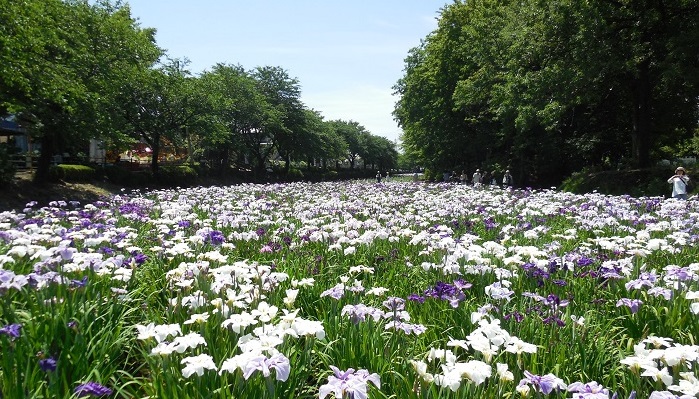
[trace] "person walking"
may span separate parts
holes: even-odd
[[[672,185],[672,198],[683,200],[686,200],[688,194],[689,176],[686,175],[686,170],[681,166],[676,168],[674,175],[668,179],[668,183]]]

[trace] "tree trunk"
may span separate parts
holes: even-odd
[[[157,175],[159,171],[159,166],[158,161],[160,149],[160,134],[154,134],[153,140],[151,144],[152,154],[151,152],[152,157],[151,162],[151,170],[153,175]]]
[[[50,131],[51,127],[45,127],[46,130],[40,139],[41,147],[39,157],[37,161],[37,168],[34,177],[34,182],[41,184],[45,183],[49,181],[49,171],[54,150],[54,137],[53,132]]]
[[[285,177],[288,176],[290,168],[290,162],[291,162],[289,153],[286,153],[284,156],[285,166],[283,172]]]
[[[633,94],[634,108],[632,138],[632,155],[637,166],[642,168],[650,166],[650,148],[652,137],[652,121],[650,105],[651,99],[651,86],[649,74],[649,61],[644,61],[639,67],[638,72],[638,76],[634,81]]]

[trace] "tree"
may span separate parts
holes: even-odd
[[[203,87],[211,94],[212,114],[213,125],[207,143],[211,153],[218,153],[220,163],[226,166],[233,162],[238,162],[240,166],[246,166],[246,162],[238,158],[247,159],[252,156],[256,161],[258,169],[263,168],[272,151],[272,146],[268,144],[264,131],[264,127],[271,115],[271,107],[259,89],[257,81],[241,66],[218,64],[209,72],[203,73],[201,77]]]
[[[130,16],[130,10],[103,0],[90,5],[87,1],[27,0],[21,2],[3,1],[0,7],[0,104],[21,118],[30,135],[41,142],[41,150],[35,180],[40,182],[48,179],[48,171],[53,154],[66,149],[68,145],[80,145],[95,136],[109,134],[112,119],[109,112],[101,111],[114,106],[111,94],[119,90],[122,78],[134,68],[140,68],[151,65],[162,54],[153,41],[153,30],[140,28]]]
[[[147,143],[151,150],[151,169],[154,174],[159,173],[159,159],[164,139],[177,148],[182,148],[184,140],[188,139],[189,127],[195,123],[196,118],[205,112],[206,103],[201,97],[202,91],[197,89],[197,82],[185,68],[186,62],[178,60],[171,60],[157,68],[145,70],[136,78],[131,81],[127,89],[122,92],[122,106],[123,118],[130,127],[134,139],[141,139]]]
[[[539,0],[513,1],[484,0],[476,2],[456,1],[442,9],[438,28],[406,57],[405,75],[395,86],[400,96],[394,114],[404,130],[404,150],[430,168],[445,168],[457,162],[512,165],[520,181],[549,185],[557,183],[568,173],[588,165],[595,165],[627,155],[637,166],[648,166],[653,159],[653,148],[679,148],[670,141],[686,141],[697,126],[699,89],[697,83],[698,3],[686,0],[629,2],[610,0],[584,2],[565,0],[543,2]]]
[[[350,163],[350,169],[354,169],[357,160],[364,151],[362,136],[368,134],[367,130],[357,122],[352,121],[334,120],[329,122],[331,127],[335,133],[345,141],[346,145],[346,152],[343,157]]]
[[[314,110],[304,109],[304,123],[296,132],[296,144],[299,148],[293,153],[297,156],[297,160],[306,160],[309,168],[318,160],[323,161],[323,167],[327,167],[327,161],[342,158],[346,150],[346,144],[342,138],[338,136],[327,122],[325,122],[319,112]]]
[[[268,123],[264,126],[263,131],[267,140],[272,143],[274,148],[285,161],[285,168],[284,173],[288,174],[293,155],[303,152],[303,145],[308,132],[305,128],[307,115],[300,99],[301,90],[298,79],[290,77],[286,71],[280,67],[267,67],[258,67],[251,75],[256,79],[260,91],[272,108],[270,114],[272,118],[268,119]]]
[[[384,170],[389,170],[395,168],[398,162],[398,153],[394,143],[385,137],[369,134],[365,139],[365,146],[363,158],[365,161],[365,166],[370,163],[373,169]]]
[[[475,45],[464,29],[479,22],[476,12],[479,3],[456,3],[441,10],[438,29],[427,37],[420,46],[411,50],[405,61],[405,74],[394,87],[400,98],[393,113],[404,132],[402,138],[404,150],[414,155],[421,164],[432,169],[450,169],[457,165],[478,165],[489,158],[497,141],[492,137],[495,131],[486,107],[487,101],[485,97],[475,98],[468,105],[456,103],[455,93],[462,79],[478,73],[493,73],[487,69],[479,70],[478,58],[487,57],[487,54],[477,54],[468,47]]]

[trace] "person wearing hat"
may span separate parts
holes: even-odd
[[[672,193],[672,197],[677,199],[686,200],[688,191],[687,187],[689,183],[689,176],[686,175],[686,170],[682,167],[677,167],[673,176],[668,179],[668,183],[672,185],[673,188]]]

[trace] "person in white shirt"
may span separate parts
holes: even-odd
[[[472,184],[475,186],[480,184],[481,183],[481,179],[482,177],[480,169],[477,169],[472,178]]]
[[[677,199],[686,200],[688,191],[687,187],[689,183],[689,176],[686,175],[686,170],[682,167],[677,167],[673,176],[668,179],[668,183],[672,185],[673,188],[672,193],[672,197]]]

